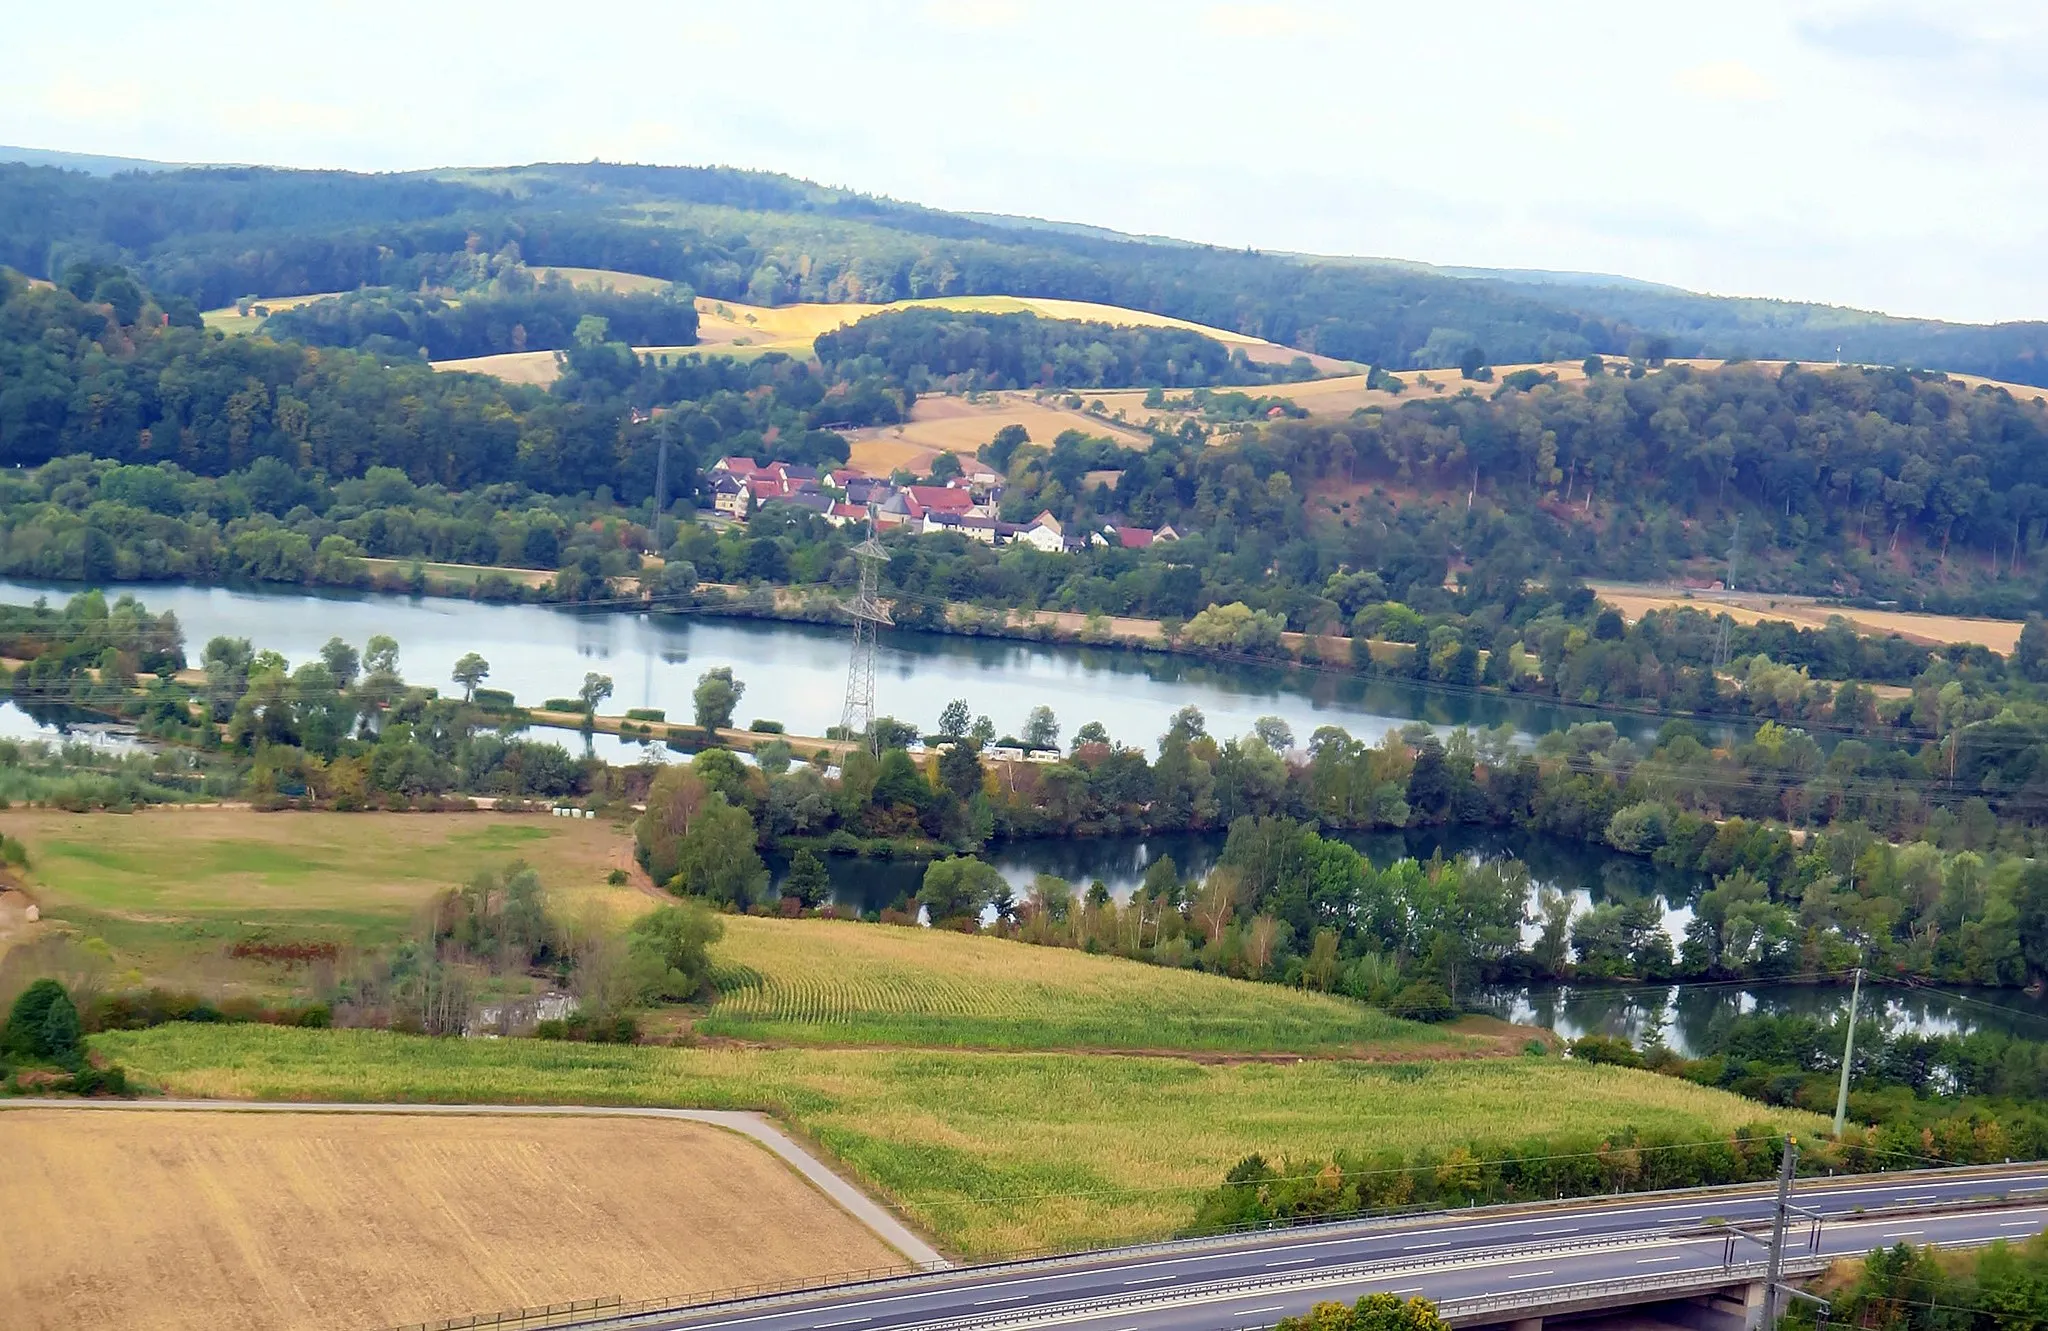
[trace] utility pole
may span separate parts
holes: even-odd
[[[1785,1139],[1777,1189],[1773,1228],[1767,1267],[1764,1317],[1762,1323],[1763,1328],[1776,1328],[1779,1319],[1780,1299],[1780,1282],[1782,1274],[1784,1241],[1788,1213],[1789,1193],[1798,1154],[1795,1139],[1788,1135]]]
[[[1713,673],[1718,676],[1729,660],[1732,623],[1732,614],[1724,612],[1719,628],[1712,667]],[[1739,556],[1741,513],[1737,513],[1730,547],[1727,572],[1723,587],[1729,593],[1734,593]]]
[[[659,429],[656,479],[655,483],[653,532],[657,544],[661,539],[661,522],[667,511],[668,487],[669,434],[667,428]]]
[[[1839,1140],[1844,1132],[1847,1096],[1849,1088],[1854,1048],[1854,1036],[1860,996],[1860,983],[1863,969],[1859,964],[1854,973],[1851,1003],[1833,1124],[1834,1135]]]

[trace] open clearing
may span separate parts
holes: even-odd
[[[1842,617],[1860,631],[1875,635],[1896,634],[1913,642],[1927,645],[1980,644],[2002,655],[2011,655],[2023,625],[2016,621],[1864,609],[1827,604],[1806,597],[1760,593],[1691,592],[1682,588],[1630,584],[1590,583],[1603,601],[1612,605],[1631,623],[1651,610],[1690,607],[1712,614],[1726,613],[1738,623],[1789,622],[1807,628],[1824,628],[1831,618]]]
[[[19,809],[0,811],[0,835],[23,841],[32,859],[26,887],[42,908],[46,926],[104,940],[117,967],[135,981],[274,984],[285,979],[269,962],[229,960],[225,951],[234,941],[265,933],[300,939],[331,939],[346,948],[375,946],[398,938],[430,896],[522,857],[535,867],[549,891],[572,908],[639,894],[604,882],[613,867],[635,871],[626,838],[608,821],[554,819],[541,814],[258,813],[245,809],[167,807],[127,815]]]
[[[1010,940],[933,930],[825,920],[779,920],[727,916],[725,937],[713,949],[727,991],[696,1028],[706,1034],[817,1044],[890,1044],[928,1047],[1283,1052],[1488,1053],[1488,1042],[1403,1021],[1347,999]]]
[[[254,299],[250,315],[241,314],[238,305],[202,312],[202,321],[207,328],[219,330],[232,336],[249,334],[260,328],[270,314],[347,294],[347,292],[326,292],[303,295]],[[261,307],[266,313],[255,313],[255,307]]]
[[[886,476],[901,467],[923,476],[940,452],[953,452],[967,461],[1005,425],[1022,424],[1033,442],[1049,447],[1061,432],[1074,429],[1139,449],[1149,446],[1150,438],[1136,429],[1099,416],[1056,406],[1022,392],[981,394],[975,401],[960,396],[924,395],[912,406],[911,420],[901,425],[847,431],[851,466],[868,474]]]
[[[405,1322],[610,1295],[636,1299],[894,1265],[901,1257],[759,1145],[719,1128],[687,1122],[613,1119],[19,1110],[6,1112],[7,1167],[0,1176],[0,1304],[13,1331],[123,1327],[365,1330]]]
[[[982,313],[1034,313],[1050,319],[1102,322],[1125,327],[1174,327],[1200,332],[1245,353],[1253,362],[1286,364],[1305,355],[1321,373],[1340,374],[1356,368],[1352,363],[1316,356],[1240,333],[1132,309],[1080,301],[1000,296],[934,298],[890,303],[808,303],[768,307],[699,296],[699,343],[689,347],[635,347],[641,354],[720,354],[750,356],[778,352],[799,358],[811,358],[816,337],[876,313],[917,308],[933,308]],[[492,374],[512,382],[546,385],[558,377],[561,368],[552,351],[530,351],[434,362],[435,368]],[[657,279],[605,269],[550,269],[581,288],[609,287],[623,291],[660,290],[669,284]]]
[[[1818,1131],[1819,1116],[1771,1108],[1652,1073],[1531,1058],[1384,1065],[1335,1060],[1222,1064],[1111,1055],[968,1053],[943,1051],[621,1047],[518,1040],[440,1040],[369,1031],[181,1024],[93,1037],[93,1048],[177,1095],[279,1100],[638,1104],[769,1110],[822,1146],[952,1251],[974,1256],[1160,1237],[1185,1223],[1196,1199],[1248,1152],[1308,1158],[1338,1149],[1449,1147],[1475,1137],[1517,1140],[1563,1131],[1664,1130],[1717,1134],[1754,1121]]]

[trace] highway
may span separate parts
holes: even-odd
[[[1683,1194],[1420,1216],[1400,1221],[1331,1224],[1186,1244],[1109,1251],[1054,1261],[977,1268],[636,1318],[632,1325],[676,1331],[872,1331],[929,1326],[1053,1325],[1092,1331],[1203,1331],[1264,1326],[1326,1299],[1351,1300],[1375,1290],[1421,1295],[1448,1307],[1480,1297],[1571,1290],[1602,1282],[1696,1275],[1706,1284],[1722,1276],[1730,1241],[1699,1231],[1715,1222],[1767,1225],[1774,1199],[1768,1186]],[[1798,1259],[1856,1255],[1897,1242],[1971,1245],[2048,1229],[2048,1164],[1994,1170],[1905,1172],[1841,1180],[1807,1179],[1794,1184],[1793,1204],[1827,1217],[1812,1254],[1804,1220],[1791,1231],[1786,1252]],[[1737,1239],[1733,1261],[1742,1268],[1762,1261],[1761,1246]]]

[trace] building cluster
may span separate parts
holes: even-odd
[[[1179,538],[1172,526],[1151,529],[1113,523],[1091,530],[1072,530],[1048,511],[1025,523],[1004,522],[999,516],[1003,478],[986,471],[968,472],[943,484],[901,485],[845,468],[822,473],[813,466],[779,461],[758,463],[747,457],[720,458],[709,471],[713,511],[741,523],[762,506],[772,502],[810,510],[836,526],[873,519],[878,529],[904,528],[916,534],[951,532],[991,545],[1022,543],[1047,552],[1078,551],[1094,546],[1140,549]]]

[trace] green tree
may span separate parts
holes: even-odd
[[[949,738],[958,739],[967,735],[971,722],[971,716],[968,704],[964,699],[953,699],[940,711],[938,722],[938,733]]]
[[[927,869],[918,895],[932,924],[978,920],[983,910],[993,899],[1004,884],[1003,876],[992,866],[973,856],[956,856],[933,862]]]
[[[783,885],[784,896],[794,898],[807,910],[823,905],[831,893],[830,882],[825,865],[808,847],[798,850],[792,859],[788,875]]]
[[[674,879],[681,865],[682,845],[696,819],[715,793],[701,775],[685,765],[668,765],[657,774],[648,791],[645,808],[634,824],[637,857],[655,883],[666,886]]]
[[[736,705],[745,692],[745,684],[737,681],[730,666],[719,666],[706,671],[701,677],[693,693],[696,724],[706,731],[731,728]]]
[[[352,646],[336,635],[330,638],[319,651],[320,659],[340,688],[346,689],[353,684],[361,668],[360,656]]]
[[[630,928],[632,948],[653,961],[652,982],[643,998],[647,1000],[690,1001],[711,990],[713,969],[710,946],[724,935],[722,921],[695,902],[662,906],[636,920]]]
[[[479,654],[474,651],[467,653],[456,662],[452,672],[452,680],[464,687],[464,701],[472,701],[477,688],[490,673],[489,663]]]
[[[0,1031],[0,1046],[8,1054],[25,1059],[56,1060],[68,1057],[76,1052],[80,1040],[78,1014],[64,986],[54,979],[44,978],[31,983],[17,998],[11,1008],[4,1031]],[[53,1037],[59,1042],[52,1046]]]
[[[1057,749],[1059,740],[1060,726],[1052,709],[1044,704],[1033,708],[1028,715],[1023,738],[1025,747],[1032,749]]]
[[[745,810],[731,806],[722,794],[713,792],[690,826],[678,849],[676,874],[668,885],[671,891],[704,897],[717,904],[744,910],[755,903],[767,890],[769,876],[756,847],[757,829]]]
[[[588,671],[578,691],[578,696],[583,706],[586,718],[593,717],[598,706],[613,695],[613,682],[610,676]]]
[[[970,800],[983,791],[984,769],[977,746],[965,739],[956,739],[948,750],[940,755],[938,765],[939,783],[956,798],[963,801]]]

